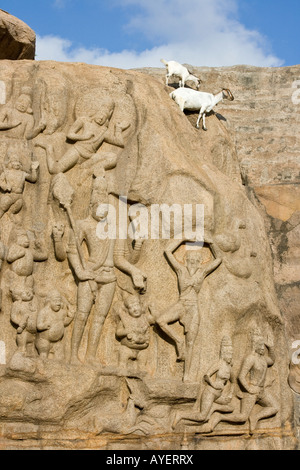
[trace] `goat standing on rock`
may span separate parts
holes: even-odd
[[[199,130],[199,124],[202,117],[203,119],[203,128],[206,132],[207,129],[205,125],[205,118],[206,114],[213,110],[214,105],[215,106],[224,99],[229,99],[227,100],[234,101],[234,97],[229,89],[224,89],[216,95],[210,94],[212,93],[200,92],[195,90],[183,88],[179,88],[170,93],[170,97],[175,101],[182,111],[186,109],[191,111],[196,110],[200,110],[196,126]]]
[[[166,85],[168,85],[169,77],[174,76],[179,77],[179,87],[184,87],[186,81],[191,81],[196,85],[197,89],[199,89],[201,81],[201,80],[189,72],[189,70],[185,67],[179,63],[175,61],[171,61],[167,62],[166,60],[162,59],[161,58],[161,62],[167,67],[166,81]]]

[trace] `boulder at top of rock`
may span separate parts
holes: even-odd
[[[34,31],[25,23],[19,19],[0,9],[0,59],[18,60],[23,59],[34,60],[35,54],[35,49],[36,37]]]

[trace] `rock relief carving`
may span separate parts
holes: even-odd
[[[29,172],[24,171],[21,159],[14,148],[11,148],[7,153],[7,158],[4,164],[4,168],[0,176],[0,220],[5,213],[9,211],[14,214],[16,214],[20,212],[23,206],[23,195],[25,187],[25,182],[36,183],[38,179],[39,161],[32,161]]]
[[[125,296],[124,303],[118,310],[117,314],[119,319],[116,330],[116,337],[120,344],[119,349],[119,367],[124,370],[125,370],[135,363],[136,369],[141,371],[145,370],[145,362],[147,359],[147,355],[143,354],[149,346],[150,342],[150,327],[155,324],[155,319],[151,314],[151,310],[141,304],[141,298],[137,295],[129,295]]]
[[[219,361],[211,366],[204,377],[205,384],[204,389],[200,397],[196,401],[193,410],[189,412],[179,411],[175,414],[174,420],[171,427],[175,428],[180,422],[184,421],[185,423],[196,424],[208,422],[212,415],[217,411],[224,413],[228,413],[234,411],[231,403],[234,390],[234,377],[232,371],[233,348],[231,338],[224,336],[221,345]]]
[[[50,353],[54,353],[55,346],[63,339],[65,332],[65,328],[68,327],[73,320],[74,314],[70,311],[70,307],[67,300],[62,296],[58,290],[53,290],[48,295],[46,299],[44,308],[39,311],[37,316],[36,323],[37,338],[36,339],[36,348],[40,357],[44,359],[48,358]]]
[[[1,220],[2,231],[7,212],[14,214],[10,219],[15,240],[0,248],[0,259],[10,280],[10,294],[4,290],[4,306],[8,307],[10,324],[5,326],[16,344],[17,354],[10,363],[7,374],[29,382],[33,379],[40,386],[47,374],[61,375],[71,390],[77,377],[83,400],[78,399],[78,410],[74,390],[64,394],[66,409],[71,402],[83,421],[91,414],[93,423],[87,425],[87,432],[150,435],[154,432],[176,433],[192,424],[198,433],[216,434],[221,426],[230,426],[222,433],[228,434],[250,422],[251,433],[255,431],[260,422],[277,416],[279,407],[263,381],[275,362],[271,345],[257,338],[252,353],[237,363],[233,359],[234,326],[228,312],[222,317],[221,306],[213,303],[218,280],[223,276],[238,278],[246,282],[253,276],[253,263],[256,253],[249,241],[248,224],[234,208],[228,211],[230,221],[214,225],[214,214],[210,214],[210,231],[205,234],[205,245],[211,260],[202,264],[200,250],[188,250],[184,264],[177,261],[176,252],[187,240],[172,240],[166,249],[163,242],[153,256],[152,242],[138,238],[134,240],[102,240],[97,235],[97,225],[106,222],[112,198],[108,180],[115,177],[119,162],[125,156],[130,160],[131,151],[140,166],[143,155],[143,121],[148,113],[139,111],[135,147],[128,145],[127,137],[134,127],[130,119],[119,119],[117,109],[121,101],[109,90],[98,95],[70,90],[60,106],[55,100],[55,93],[49,93],[52,78],[38,81],[33,88],[34,96],[24,92],[0,109],[0,144],[5,143],[2,164],[0,204],[4,207]],[[45,202],[49,192],[52,203],[43,205],[43,234],[41,238],[18,225],[15,213],[24,213],[23,204],[32,203],[27,190]],[[31,169],[25,172],[24,155],[16,158],[9,139],[20,141],[28,150],[34,147],[39,161],[31,160]],[[202,344],[201,321],[203,317],[214,326],[215,335],[211,340],[212,353],[206,351]],[[161,350],[168,376],[159,376],[155,367],[149,368],[149,359],[157,363]],[[53,280],[64,269],[69,269],[68,286],[63,275],[61,284],[42,280],[45,273]],[[199,164],[199,179],[209,186],[209,171]],[[242,368],[237,380],[240,390],[234,385],[233,366]],[[220,174],[218,173],[212,194],[216,206]],[[43,282],[52,290],[41,296],[37,293]],[[118,196],[119,186],[125,187],[118,177],[114,187],[114,197]],[[110,375],[102,369],[103,356],[111,370]],[[39,216],[33,211],[32,226],[40,223]],[[232,339],[225,337],[219,325],[225,326]],[[200,361],[192,372],[192,360],[199,355]],[[66,343],[70,348],[70,356],[61,350]],[[161,276],[161,290],[153,280]],[[64,141],[62,146],[56,140],[60,132]],[[161,308],[152,307],[159,296]],[[209,368],[212,357],[218,358],[217,363]],[[38,398],[43,401],[48,394],[46,386],[44,394]],[[112,311],[116,315],[117,323],[111,322]],[[24,399],[20,411],[29,404]],[[167,154],[168,165],[174,165]],[[215,170],[210,168],[211,181]],[[171,197],[177,194],[176,184]],[[105,352],[105,341],[110,343]],[[81,407],[86,400],[87,409]]]
[[[214,260],[202,266],[201,256],[200,252],[191,249],[186,252],[185,266],[178,262],[174,255],[175,250],[184,242],[182,240],[178,241],[171,241],[164,253],[169,263],[176,273],[178,279],[179,297],[178,302],[161,315],[158,320],[159,325],[166,335],[174,341],[176,348],[178,361],[184,361],[185,365],[184,370],[184,380],[190,380],[190,371],[194,344],[198,333],[200,322],[200,315],[198,303],[198,297],[205,278],[213,272],[220,265],[222,261],[216,253],[214,244],[210,242],[210,248],[214,256]],[[171,324],[175,322],[180,322],[184,328],[185,339],[180,338],[173,332]]]

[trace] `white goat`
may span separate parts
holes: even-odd
[[[185,67],[179,63],[175,61],[170,61],[168,62],[161,58],[161,62],[167,67],[166,81],[166,85],[168,85],[169,79],[172,75],[173,76],[179,77],[179,87],[184,87],[186,82],[188,81],[192,81],[196,85],[197,89],[199,89],[201,81],[201,80],[189,72],[189,70]]]
[[[202,117],[203,117],[203,129],[207,130],[205,123],[205,118],[206,114],[210,112],[213,108],[215,106],[224,99],[229,99],[227,100],[234,101],[234,97],[229,89],[224,89],[215,95],[208,93],[185,88],[179,88],[170,93],[170,97],[175,101],[182,111],[186,110],[200,110],[197,122],[196,127],[199,128],[199,124]]]

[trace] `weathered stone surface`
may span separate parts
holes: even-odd
[[[0,9],[0,59],[19,60],[23,59],[34,60],[35,56],[35,45],[36,37],[34,32],[26,23],[6,12]]]
[[[208,132],[196,130],[196,114],[184,115],[169,96],[170,89],[159,79],[138,72],[76,64],[63,64],[51,62],[15,64],[6,60],[1,70],[0,79],[4,84],[6,100],[0,108],[1,195],[2,312],[0,318],[2,353],[7,362],[1,366],[0,394],[1,445],[6,448],[146,448],[180,449],[185,431],[189,449],[232,448],[290,449],[295,447],[293,396],[288,384],[289,354],[286,335],[289,316],[281,314],[275,289],[272,256],[265,222],[270,220],[254,193],[259,184],[246,182],[240,171],[241,148],[237,145],[230,106],[236,106],[236,101],[219,108],[227,122],[214,114],[207,118]],[[203,204],[205,217],[204,248],[192,253],[183,236],[170,240],[152,237],[137,241],[101,240],[95,236],[99,221],[106,218],[107,202],[121,212],[119,196],[129,198],[125,209],[133,209],[135,203],[143,204],[150,215],[152,204]],[[233,69],[233,85],[227,76],[226,87],[231,88],[244,113],[243,102],[234,88],[242,69]],[[281,223],[297,227],[296,209],[294,215]],[[211,78],[210,90],[220,78],[218,69]],[[106,212],[95,215],[99,203],[104,203]],[[15,174],[21,176],[14,187]],[[241,413],[241,403],[245,405],[245,413]]]
[[[299,219],[300,203],[299,184],[300,142],[299,127],[300,93],[299,89],[300,65],[291,67],[275,68],[262,68],[243,66],[214,68],[189,66],[190,71],[202,79],[200,90],[215,93],[224,87],[230,88],[235,98],[231,103],[224,101],[215,108],[216,115],[231,136],[246,187],[250,188],[261,204],[261,210],[264,216],[273,255],[275,280],[281,308],[290,330],[295,336],[300,334],[299,316],[297,312],[299,303]],[[164,83],[165,72],[163,68],[140,70],[157,78],[160,82]],[[208,134],[215,137],[215,130],[211,129],[214,116],[207,118]],[[197,113],[189,116],[191,123],[195,123]],[[219,149],[218,156],[222,154]]]

